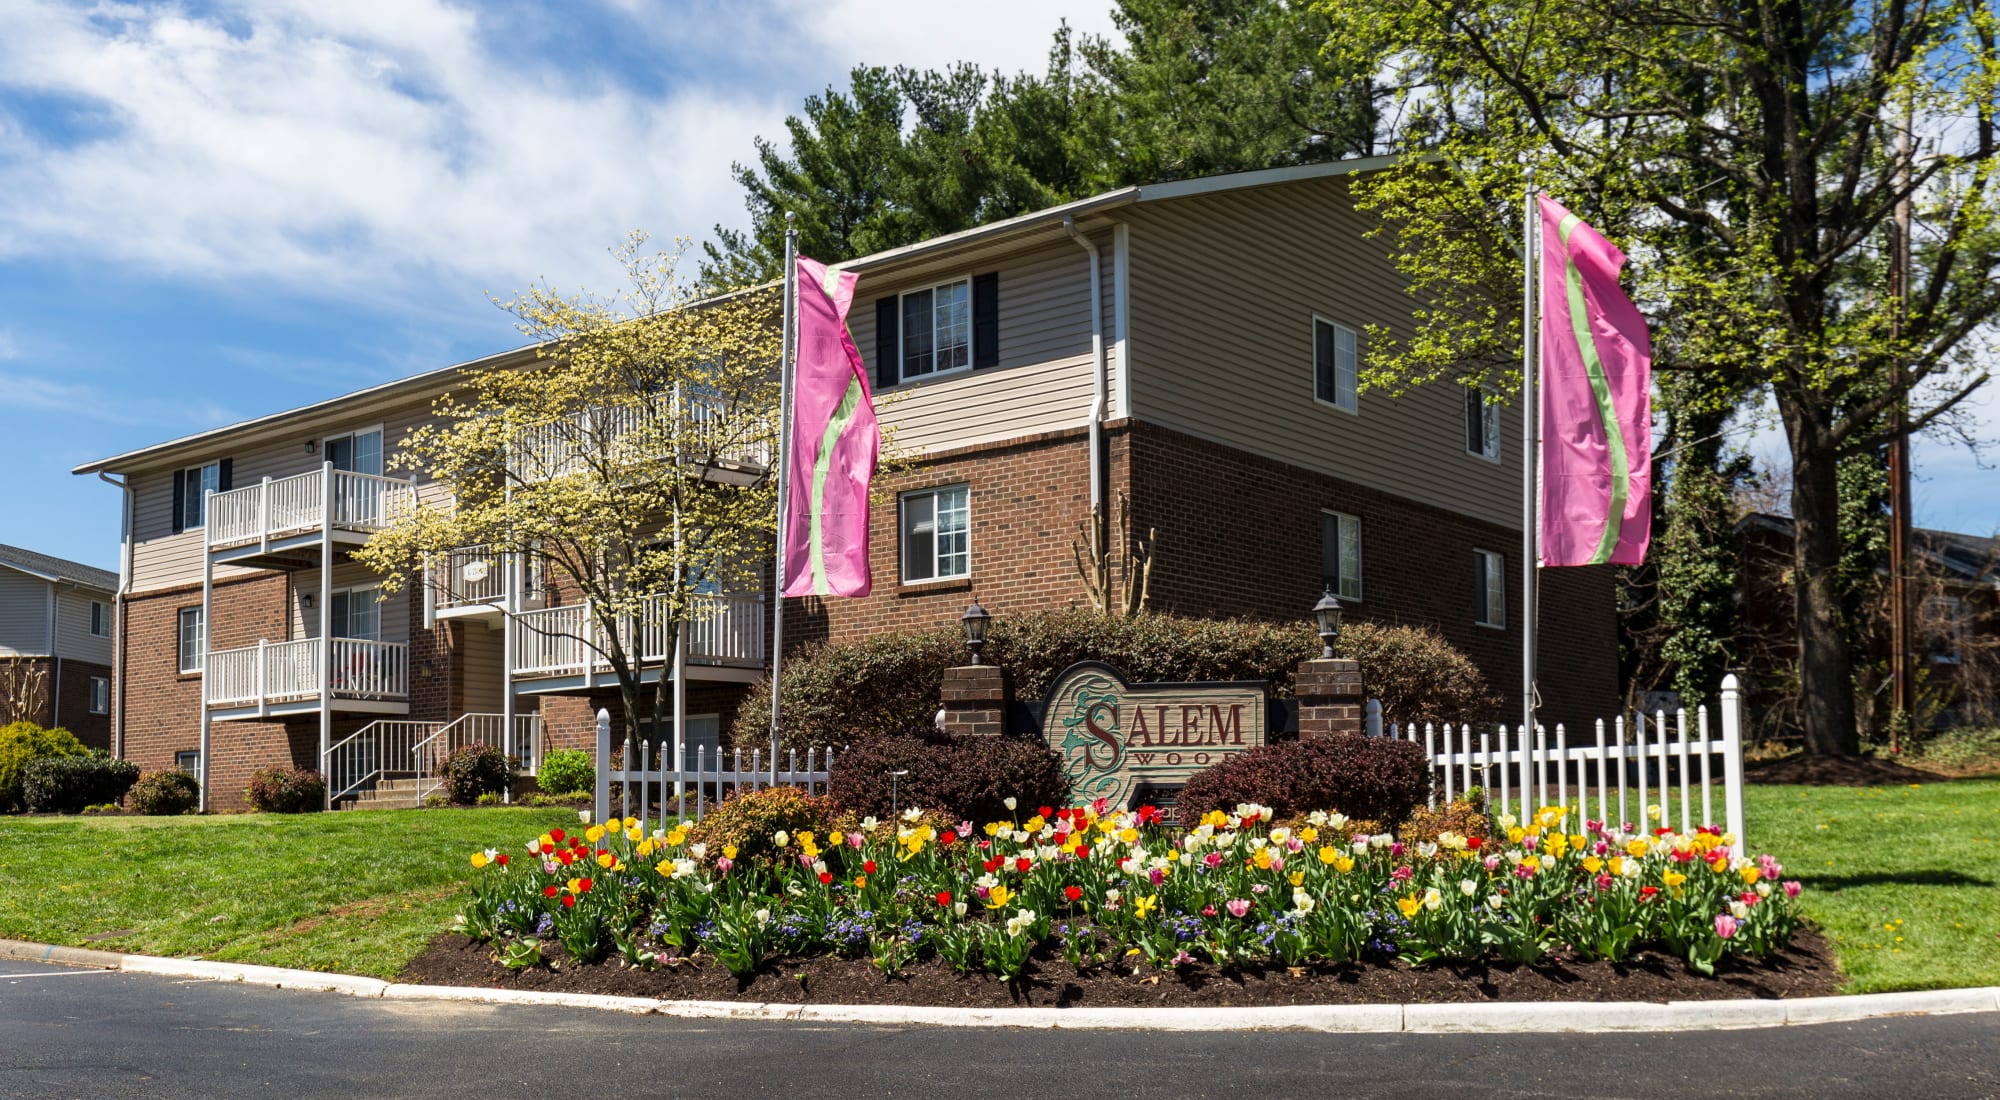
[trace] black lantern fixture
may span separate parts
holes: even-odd
[[[965,628],[967,643],[972,655],[971,665],[979,665],[983,663],[981,653],[986,641],[986,631],[992,616],[981,606],[975,600],[962,616],[961,621]]]
[[[1323,644],[1322,659],[1332,659],[1334,655],[1333,644],[1338,634],[1343,608],[1329,586],[1314,607],[1313,612],[1317,625],[1318,634]]]

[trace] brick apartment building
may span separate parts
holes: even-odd
[[[112,749],[113,643],[117,573],[7,545],[0,545],[0,672],[14,682],[11,686],[32,696],[25,714],[9,715],[47,727],[63,726],[90,748]]]
[[[1370,324],[1408,333],[1413,301],[1349,198],[1349,177],[1387,165],[1380,158],[1128,188],[842,264],[862,277],[850,329],[881,394],[901,394],[885,417],[918,463],[889,482],[896,504],[875,510],[871,535],[874,594],[861,600],[787,600],[786,644],[954,623],[973,597],[997,616],[1084,603],[1071,546],[1094,501],[1129,500],[1135,527],[1158,531],[1151,608],[1186,615],[1300,619],[1330,584],[1356,618],[1431,626],[1472,657],[1503,694],[1518,685],[1520,497],[1517,410],[1486,405],[1459,385],[1427,386],[1400,398],[1357,393],[1356,368]],[[267,763],[319,766],[321,747],[426,736],[451,722],[474,723],[514,744],[584,744],[594,708],[612,703],[616,681],[574,647],[548,644],[570,607],[475,547],[443,564],[426,592],[379,599],[347,552],[402,509],[440,503],[439,487],[384,476],[384,457],[466,370],[535,362],[532,350],[491,357],[88,464],[76,472],[123,474],[127,501],[125,676],[117,698],[124,753],[147,768],[206,763],[212,806],[235,806],[250,770]],[[1553,570],[1542,579],[1544,713],[1571,720],[1609,712],[1617,700],[1615,610],[1608,568]],[[770,601],[753,592],[725,594],[721,618],[696,636],[687,666],[688,742],[714,744],[748,686],[766,675]]]

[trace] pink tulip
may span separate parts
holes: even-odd
[[[1790,880],[1782,883],[1782,888],[1784,893],[1787,898],[1794,898],[1798,897],[1803,885],[1797,880]]]
[[[1495,855],[1489,855],[1484,858],[1483,863],[1485,870],[1489,873],[1496,872],[1501,862],[1499,857]]]
[[[1165,876],[1164,871],[1159,868],[1153,868],[1149,874],[1149,878],[1152,885],[1157,886],[1162,884]]]
[[[1211,869],[1218,867],[1222,864],[1224,857],[1221,852],[1213,851],[1206,855],[1203,859],[1205,866]]]
[[[1230,899],[1225,906],[1232,916],[1239,918],[1244,917],[1252,906],[1252,902],[1247,899]]]
[[[1274,852],[1271,858],[1271,871],[1280,872],[1284,869],[1285,862],[1282,856]]]
[[[1726,913],[1716,915],[1714,922],[1715,931],[1719,937],[1725,940],[1730,939],[1735,934],[1739,927],[1739,923],[1735,917]]]

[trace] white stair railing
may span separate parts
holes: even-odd
[[[372,787],[387,774],[415,771],[420,747],[432,739],[444,723],[399,719],[381,719],[370,723],[330,747],[322,760],[322,773],[326,778],[330,802],[335,803]]]

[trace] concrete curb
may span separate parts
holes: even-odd
[[[789,1004],[716,1001],[675,1001],[639,997],[467,987],[409,985],[356,976],[202,960],[129,955],[0,939],[0,958],[199,980],[230,982],[403,1001],[580,1008],[696,1019],[945,1027],[1191,1031],[1242,1030],[1293,1030],[1338,1033],[1495,1033],[1676,1032],[1797,1026],[1901,1016],[2000,1012],[2000,987],[1775,1000],[1648,1002],[1535,1002],[1180,1008],[954,1008],[930,1006]]]

